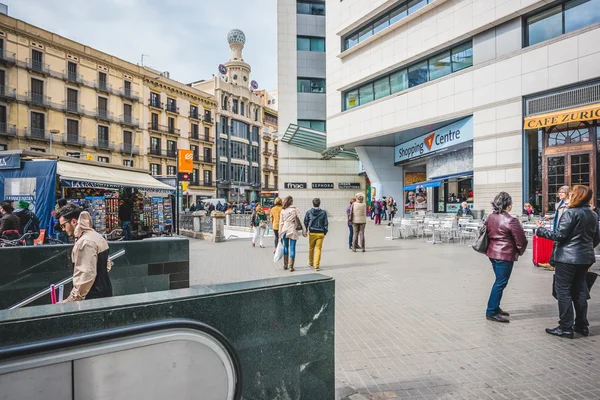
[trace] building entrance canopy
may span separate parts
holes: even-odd
[[[354,159],[358,159],[357,153],[353,150],[345,150],[341,147],[327,149],[327,145],[326,134],[320,131],[308,128],[294,124],[290,124],[283,136],[282,141],[296,147],[302,148],[313,152],[320,153],[324,159],[329,159],[337,156],[338,157]]]

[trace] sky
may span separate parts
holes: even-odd
[[[243,54],[244,60],[252,66],[251,78],[257,81],[261,89],[273,90],[277,88],[276,0],[0,0],[8,6],[10,16],[47,30],[136,64],[141,64],[141,55],[145,54],[144,65],[163,71],[169,71],[172,79],[185,83],[208,78],[217,73],[218,65],[229,60],[231,56],[226,34],[233,28],[241,29],[246,34],[246,43]]]

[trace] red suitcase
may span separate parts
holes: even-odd
[[[533,238],[533,261],[534,265],[543,264],[549,264],[554,244],[554,241],[547,239],[539,237],[536,234]]]

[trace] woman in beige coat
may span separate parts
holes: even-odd
[[[365,241],[364,234],[367,220],[366,215],[366,205],[364,201],[364,193],[357,193],[355,197],[357,201],[353,203],[349,214],[350,221],[353,225],[353,242],[352,251],[355,252],[360,239],[360,247],[364,253],[365,251]]]
[[[307,237],[306,232],[300,221],[298,209],[293,204],[293,197],[287,196],[284,201],[280,216],[279,227],[279,234],[284,246],[284,269],[288,269],[288,264],[289,266],[290,272],[294,272],[295,251],[298,234],[297,223],[302,231],[302,236]]]

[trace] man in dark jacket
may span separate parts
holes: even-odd
[[[0,213],[2,216],[0,219],[0,235],[5,236],[10,240],[19,239],[19,234],[20,221],[17,216],[13,214],[13,210],[12,206],[10,202],[2,202],[0,205]]]
[[[124,240],[128,241],[132,239],[131,224],[132,216],[132,208],[130,202],[124,199],[120,201],[118,213],[119,218],[123,232]]]
[[[320,209],[320,205],[321,201],[318,197],[312,200],[313,208],[305,213],[304,224],[309,234],[309,256],[308,265],[315,268],[316,271],[320,271],[321,250],[324,238],[328,231],[328,223],[327,214],[325,210]]]
[[[18,209],[13,213],[18,217],[20,221],[19,233],[23,235],[28,232],[33,233],[24,239],[28,246],[33,245],[34,239],[37,239],[39,235],[39,218],[35,214],[35,213],[29,210],[30,204],[24,200],[20,200],[18,203]]]

